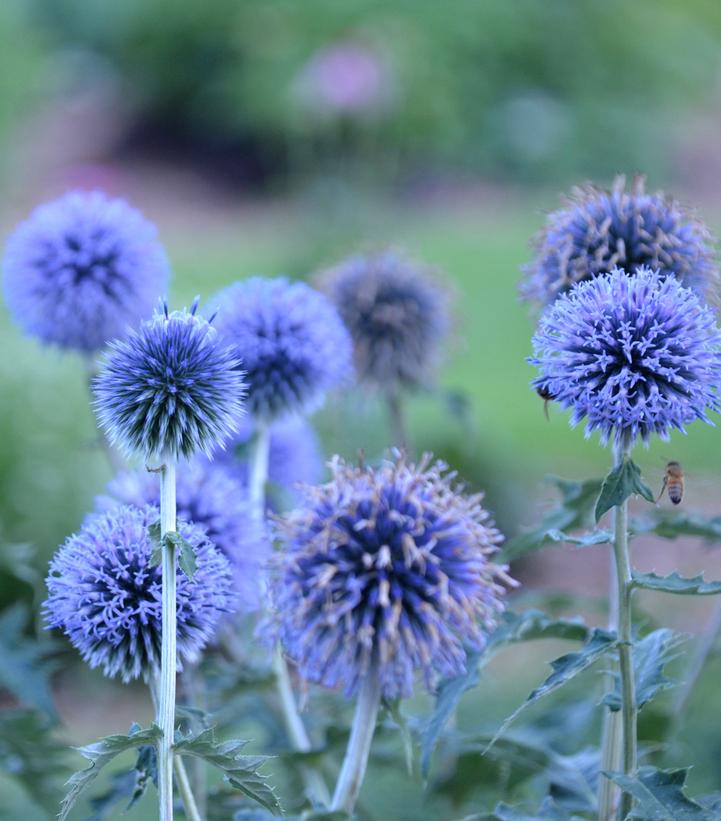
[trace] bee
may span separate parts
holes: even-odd
[[[555,398],[553,394],[550,391],[547,386],[539,386],[536,390],[539,397],[544,400],[544,413],[547,420],[550,421],[548,409],[548,403]]]
[[[680,463],[675,461],[670,461],[666,466],[662,489],[657,500],[658,503],[666,490],[670,500],[674,505],[678,505],[682,501],[684,493],[684,474]]]

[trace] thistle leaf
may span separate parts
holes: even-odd
[[[631,794],[637,803],[627,818],[645,821],[667,821],[672,818],[676,821],[711,821],[711,817],[705,809],[695,801],[686,797],[684,790],[688,769],[661,770],[651,767],[641,767],[634,778],[617,772],[604,773],[625,792]]]
[[[151,567],[160,564],[162,559],[162,550],[161,527],[160,522],[152,523],[148,528],[148,534],[153,547],[149,561]]]
[[[510,561],[518,557],[537,550],[554,541],[567,541],[567,538],[553,538],[557,534],[582,529],[591,525],[594,505],[598,497],[603,481],[599,479],[593,479],[580,482],[565,480],[558,477],[549,477],[549,481],[557,487],[561,494],[560,505],[545,516],[538,528],[522,534],[511,540],[505,545],[500,554],[503,561]]]
[[[692,536],[701,538],[710,543],[721,541],[721,516],[708,517],[699,513],[656,508],[646,515],[633,518],[631,522],[631,530],[636,534],[642,534],[651,533],[665,539],[672,540],[682,536]]]
[[[148,729],[141,729],[136,725],[132,726],[128,735],[113,735],[106,737],[95,743],[81,748],[75,749],[90,762],[88,767],[72,775],[67,784],[70,788],[62,801],[59,816],[59,821],[65,821],[79,797],[97,777],[101,769],[121,753],[134,748],[139,749],[146,745],[153,745],[162,735],[161,729],[154,724]]]
[[[595,510],[595,521],[598,522],[605,513],[612,508],[620,506],[632,495],[639,495],[654,504],[655,498],[653,492],[642,479],[640,468],[629,457],[624,457],[620,465],[612,470],[604,480]]]
[[[661,691],[674,687],[674,682],[664,675],[663,670],[676,656],[675,652],[683,639],[671,630],[663,628],[656,630],[634,644],[633,660],[637,705],[639,710]],[[615,689],[603,698],[603,702],[613,711],[619,711],[622,705],[619,675],[614,673]]]
[[[264,776],[257,772],[271,757],[259,755],[244,755],[240,752],[247,742],[236,740],[218,742],[215,737],[214,728],[209,728],[196,735],[181,736],[174,746],[175,753],[182,755],[189,755],[201,758],[222,771],[226,780],[229,785],[274,814],[280,814],[281,810],[277,797]]]
[[[721,593],[721,581],[705,581],[703,575],[688,578],[682,577],[676,571],[665,577],[659,576],[654,573],[640,573],[633,571],[633,585],[638,588],[682,595],[715,595]]]

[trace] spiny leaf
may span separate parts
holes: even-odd
[[[149,560],[149,564],[151,567],[160,564],[162,559],[162,550],[161,527],[160,522],[155,522],[148,527],[148,533],[152,546],[152,552]]]
[[[662,628],[652,632],[639,641],[634,643],[633,660],[637,705],[639,709],[653,699],[658,692],[671,688],[675,684],[663,674],[663,668],[676,657],[675,652],[682,640],[680,636],[669,629]],[[619,711],[622,705],[619,675],[614,673],[615,689],[603,698],[603,702],[613,711]]]
[[[502,644],[523,641],[546,639],[564,639],[582,641],[587,641],[591,631],[580,619],[567,619],[551,617],[541,611],[534,609],[530,609],[519,614],[509,610],[503,613],[499,625],[489,638],[488,649],[493,649]]]
[[[95,743],[81,748],[76,748],[78,752],[91,762],[88,767],[72,775],[67,784],[70,788],[62,802],[58,821],[66,821],[70,811],[83,791],[95,780],[101,769],[118,755],[127,750],[155,743],[162,735],[160,728],[155,725],[148,729],[141,729],[134,724],[128,735],[113,735],[106,737]]]
[[[90,805],[93,811],[93,815],[88,817],[85,821],[104,821],[120,802],[125,803],[125,812],[131,809],[144,795],[148,785],[151,781],[157,785],[157,749],[153,746],[147,745],[140,748],[137,761],[132,770],[126,772],[114,774],[111,779],[109,788],[107,792],[90,800]]]
[[[230,785],[274,814],[280,814],[280,805],[265,776],[258,773],[259,769],[269,760],[269,756],[255,755],[244,755],[240,752],[247,742],[236,740],[218,742],[215,737],[214,728],[209,728],[194,736],[181,737],[174,745],[175,752],[181,755],[190,755],[201,758],[221,770]]]
[[[561,494],[561,501],[559,506],[544,516],[538,528],[518,536],[507,543],[501,551],[502,561],[510,561],[527,553],[538,550],[550,542],[559,540],[553,538],[553,534],[564,533],[585,528],[592,524],[593,508],[600,491],[602,482],[599,478],[580,482],[565,480],[558,477],[549,477],[549,481],[556,485]]]
[[[715,595],[721,593],[721,581],[705,581],[703,575],[687,578],[681,577],[676,570],[668,576],[663,577],[653,573],[640,573],[633,571],[633,585],[639,588],[661,592],[684,595]]]
[[[659,507],[641,517],[634,517],[631,522],[631,530],[636,534],[652,533],[662,538],[672,540],[678,537],[687,536],[699,537],[709,542],[721,541],[721,516],[708,517],[698,513],[666,509]]]
[[[413,740],[411,731],[407,720],[402,711],[402,700],[398,698],[396,699],[383,701],[383,706],[399,729],[403,743],[405,761],[408,774],[413,776]]]
[[[640,468],[628,457],[624,457],[620,465],[612,470],[604,480],[595,510],[595,519],[597,523],[605,513],[612,508],[619,506],[632,495],[637,494],[654,504],[655,499],[653,492],[642,479]]]
[[[54,719],[56,714],[49,681],[49,677],[56,665],[49,660],[49,655],[55,648],[55,644],[47,639],[37,640],[24,635],[24,630],[30,619],[29,610],[25,604],[20,602],[5,609],[0,615],[0,687],[9,690],[21,704],[35,707]]]
[[[684,790],[688,769],[661,770],[651,767],[641,767],[634,778],[618,772],[604,773],[626,792],[632,795],[637,803],[627,818],[648,821],[712,821],[712,816],[697,802],[686,797]]]
[[[178,560],[180,568],[187,578],[192,580],[197,570],[197,562],[194,548],[188,541],[180,537],[179,542],[180,551]]]
[[[583,821],[579,816],[571,815],[551,798],[547,797],[537,810],[532,812],[503,803],[498,804],[492,813],[475,814],[470,816],[466,816],[462,821]]]
[[[574,678],[589,667],[602,656],[617,646],[616,634],[595,627],[588,640],[580,650],[566,654],[550,662],[553,671],[543,683],[532,691],[524,703],[505,720],[490,743],[489,747],[503,734],[508,727],[527,707],[554,691]]]

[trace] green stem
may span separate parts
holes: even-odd
[[[176,606],[176,565],[175,546],[169,542],[162,547],[162,621],[161,666],[157,710],[157,723],[162,732],[158,749],[158,784],[160,803],[160,821],[173,821],[173,752],[175,716],[177,655],[176,642],[177,621]],[[176,499],[175,460],[172,454],[167,453],[162,456],[164,461],[160,473],[160,510],[161,540],[165,533],[176,531]]]
[[[409,442],[405,417],[403,410],[403,406],[399,391],[393,387],[386,394],[386,400],[390,421],[392,440],[392,445],[407,453],[409,452]]]
[[[177,778],[177,784],[183,803],[188,821],[202,821],[202,817],[197,806],[187,773],[182,760],[180,756],[174,756],[174,767]]]
[[[332,811],[338,811],[352,814],[362,786],[366,771],[381,698],[381,687],[380,678],[374,670],[370,670],[361,682],[350,736],[345,756],[336,786],[331,807]]]
[[[279,648],[276,648],[273,662],[277,688],[284,721],[292,747],[299,752],[309,752],[312,748],[311,742],[297,707],[286,662]],[[258,423],[250,455],[249,476],[249,497],[251,505],[251,513],[260,524],[265,520],[265,490],[267,481],[270,434],[267,426]],[[330,795],[321,775],[311,767],[303,766],[300,771],[306,789],[312,798],[325,804],[329,803]]]

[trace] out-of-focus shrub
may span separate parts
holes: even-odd
[[[35,0],[40,19],[59,47],[97,52],[120,77],[140,123],[202,147],[242,148],[264,168],[313,168],[324,158],[359,154],[366,159],[399,155],[407,167],[440,165],[529,178],[550,177],[574,173],[605,174],[622,167],[656,167],[672,132],[670,113],[708,94],[718,63],[721,18],[700,0],[641,0],[637,2],[580,0],[515,0],[458,0],[452,3],[412,0],[383,4],[369,0],[306,0],[300,3],[287,0],[115,0]]]

